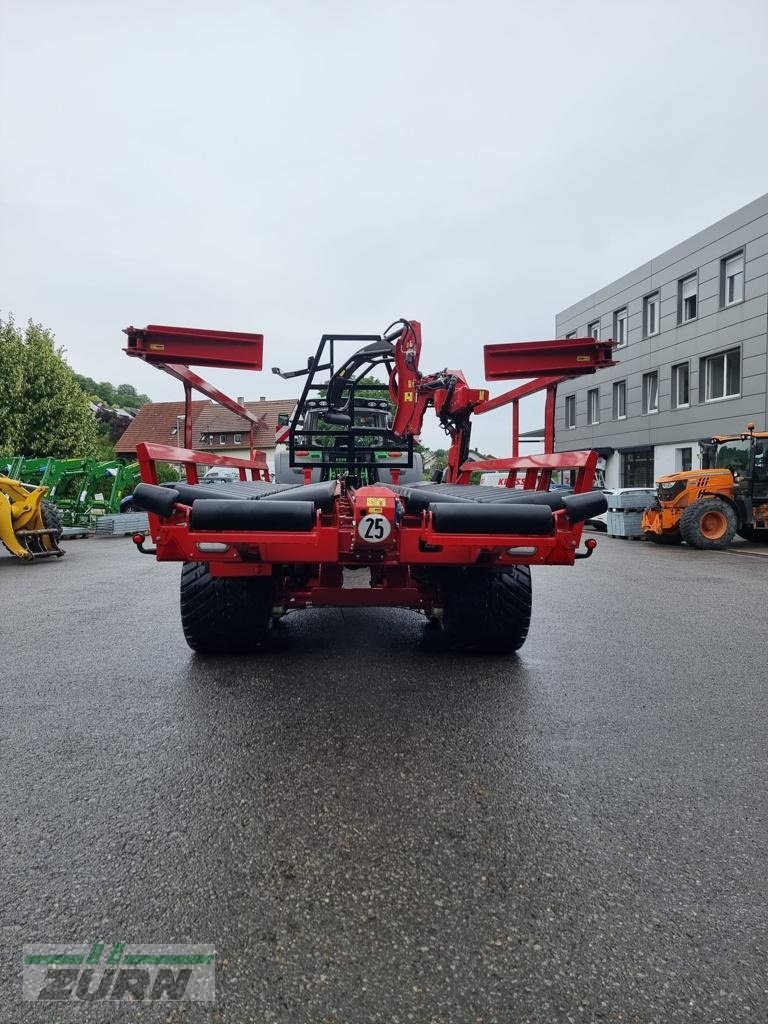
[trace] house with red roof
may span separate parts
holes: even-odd
[[[251,422],[211,401],[192,401],[192,445],[195,450],[247,458],[249,453]],[[144,442],[183,446],[184,432],[184,402],[149,403],[141,408],[132,422],[115,445],[119,458],[135,459],[137,443]],[[245,402],[238,397],[238,402],[259,418],[259,425],[253,425],[254,434],[253,441],[254,448],[265,452],[269,463],[273,462],[276,445],[276,432],[278,427],[287,425],[296,406],[296,399],[280,399]]]
[[[184,401],[148,403],[141,407],[128,427],[115,444],[118,457],[133,460],[136,456],[136,445],[141,442],[183,446],[185,405]],[[207,400],[192,401],[192,417],[193,427],[203,408],[211,403]]]

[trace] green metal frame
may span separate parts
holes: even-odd
[[[48,498],[61,510],[64,526],[91,527],[94,516],[119,513],[121,498],[131,493],[140,480],[138,463],[127,464],[119,460],[98,461],[92,458],[79,459],[35,458],[16,457],[7,463],[7,475],[30,485],[48,487]]]

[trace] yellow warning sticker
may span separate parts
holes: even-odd
[[[414,395],[413,391],[406,391],[404,394],[404,402],[414,403]]]
[[[576,355],[576,362],[591,362],[593,358],[589,355]]]
[[[479,400],[481,401],[485,400],[486,396],[486,392],[483,390],[479,390],[478,395]]]
[[[153,351],[164,351],[166,346],[162,343],[149,343],[148,348]]]
[[[368,497],[366,500],[367,508],[383,508],[386,503],[386,498],[382,497]]]

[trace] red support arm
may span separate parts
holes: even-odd
[[[613,355],[614,341],[602,342],[589,337],[519,343],[506,343],[486,345],[484,349],[485,377],[489,380],[504,380],[545,376],[553,377],[562,375],[569,377],[595,373],[599,369],[614,365]]]
[[[184,443],[187,449],[192,449],[191,393],[193,388],[250,423],[250,459],[254,458],[253,438],[254,426],[265,426],[266,418],[257,416],[189,369],[190,364],[224,368],[261,370],[263,361],[263,336],[259,334],[215,331],[154,325],[141,329],[130,326],[123,331],[128,337],[128,347],[123,350],[130,356],[139,358],[181,381],[184,385],[185,403]]]
[[[152,325],[142,329],[131,326],[123,330],[128,337],[128,345],[124,350],[128,355],[140,358],[150,364],[179,363],[234,369],[261,370],[263,361],[263,335],[258,334]]]

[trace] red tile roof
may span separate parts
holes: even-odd
[[[140,408],[133,420],[116,444],[116,452],[121,455],[134,455],[137,443],[142,442],[177,445],[179,441],[175,432],[177,425],[177,418],[184,415],[186,403],[182,402],[171,402],[149,403]],[[196,432],[195,428],[197,419],[202,410],[211,403],[206,400],[192,402],[193,439]]]
[[[211,402],[194,422],[193,439],[194,446],[204,450],[221,447],[248,449],[250,422],[220,406]],[[275,448],[275,432],[280,414],[290,416],[296,404],[296,399],[278,399],[244,403],[246,408],[252,413],[263,420],[262,426],[254,426],[254,447],[258,449]],[[241,437],[240,444],[235,444],[233,438],[228,438],[225,446],[219,445],[219,435],[240,433]],[[215,435],[212,443],[207,440],[209,434]],[[202,441],[203,434],[207,439]]]
[[[205,450],[223,447],[248,449],[250,422],[213,402],[204,400],[192,402],[193,448]],[[177,423],[177,417],[184,414],[184,402],[148,403],[140,409],[132,422],[116,444],[116,449],[119,455],[133,455],[139,442],[159,443],[177,445],[179,441],[174,433]],[[263,420],[262,426],[254,426],[254,447],[258,449],[272,449],[275,445],[275,432],[280,414],[291,416],[296,404],[296,399],[279,399],[245,403],[245,408]],[[215,434],[213,442],[201,441],[202,435]],[[219,445],[219,434],[229,435],[225,445]],[[235,433],[242,435],[240,443],[234,444]]]

